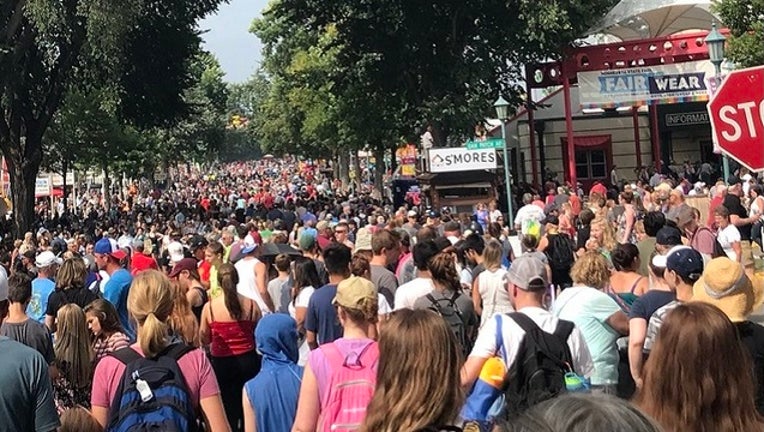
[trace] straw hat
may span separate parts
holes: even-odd
[[[764,284],[757,278],[756,284],[747,276],[741,264],[724,257],[719,257],[708,262],[701,278],[695,283],[693,291],[693,300],[705,302],[714,305],[724,312],[732,322],[741,322],[746,320],[753,310],[759,307],[764,299]]]

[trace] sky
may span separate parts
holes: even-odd
[[[252,75],[259,65],[261,57],[261,44],[258,38],[248,31],[251,23],[254,18],[260,15],[261,10],[266,6],[268,0],[230,0],[230,2],[221,4],[217,14],[208,17],[200,23],[200,28],[207,31],[203,36],[205,49],[213,53],[218,59],[226,75],[225,80],[229,82],[243,82]]]

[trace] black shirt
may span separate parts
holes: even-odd
[[[629,319],[638,318],[642,318],[649,322],[650,318],[658,309],[672,301],[674,301],[676,297],[673,291],[650,290],[646,293],[635,300],[632,305],[629,314]]]
[[[740,198],[735,195],[729,194],[724,197],[723,206],[729,210],[730,215],[736,215],[741,218],[747,218],[748,214],[745,208],[742,206]],[[747,225],[737,226],[741,236],[741,240],[745,240],[750,241],[751,239],[752,224],[745,224]]]
[[[735,323],[741,341],[751,355],[753,366],[753,377],[755,385],[755,404],[757,409],[760,414],[764,415],[764,327],[750,321],[743,321],[745,322]]]
[[[58,289],[51,293],[49,297],[46,311],[46,315],[56,317],[58,310],[65,305],[73,303],[83,308],[93,301],[98,299],[98,295],[85,287],[81,287],[79,288],[73,288],[64,290]]]

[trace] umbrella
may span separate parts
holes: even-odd
[[[614,36],[624,41],[667,36],[690,30],[700,30],[709,29],[712,21],[719,21],[711,11],[712,0],[622,0],[596,25],[586,33],[589,34],[606,34]]]
[[[283,254],[291,256],[302,256],[302,252],[287,244],[266,243],[260,246],[262,249],[261,253],[261,257],[266,258],[271,257],[275,257],[276,255]]]

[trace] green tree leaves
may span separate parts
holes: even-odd
[[[730,29],[732,36],[728,41],[726,56],[730,59],[740,68],[750,67],[764,64],[764,0],[721,0],[714,3],[714,9],[719,15],[726,26]]]

